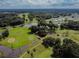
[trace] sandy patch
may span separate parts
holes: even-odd
[[[14,43],[16,39],[14,38],[8,38],[8,43]]]

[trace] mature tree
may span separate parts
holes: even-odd
[[[36,17],[36,19],[38,22],[42,20],[41,19],[40,17]]]
[[[39,26],[38,28],[37,35],[39,35],[41,37],[45,37],[48,33],[48,32],[45,26]]]
[[[28,29],[30,29],[32,33],[36,33],[38,31],[38,27],[36,26],[32,26]]]
[[[38,23],[39,26],[47,26],[47,24],[45,20],[40,20]]]
[[[59,38],[57,39],[50,37],[48,37],[44,39],[42,44],[46,47],[59,47],[60,45],[60,39]]]
[[[48,33],[47,27],[45,26],[32,26],[28,29],[31,29],[31,33],[34,33],[41,37],[43,37],[47,35]]]
[[[79,45],[77,43],[70,39],[66,38],[63,40],[63,44],[58,47],[54,47],[53,50],[53,54],[51,55],[52,57],[61,58],[79,58],[79,52],[78,54],[79,50]]]
[[[70,20],[70,21],[67,22],[69,23],[63,23],[60,25],[61,29],[68,29],[75,30],[79,30],[79,22],[78,21],[74,21]]]
[[[34,15],[31,13],[28,14],[29,21],[33,21]]]
[[[33,49],[33,52],[36,52],[36,49]]]
[[[30,52],[31,51],[27,51],[28,55]]]
[[[13,19],[10,23],[11,26],[14,26],[24,24],[24,19],[23,19],[19,17],[15,18],[13,18]]]
[[[40,30],[37,32],[37,36],[38,35],[41,37],[45,37],[47,34],[48,33],[44,30]]]
[[[43,43],[42,43],[46,48],[51,47],[54,45],[55,45],[55,39],[51,37],[46,37],[48,38],[43,39]]]
[[[16,16],[16,14],[1,14],[0,17],[0,27],[4,27],[9,26],[11,21],[13,21],[13,18],[17,17]],[[2,15],[2,16],[1,17],[1,15]]]
[[[58,26],[51,21],[49,21],[48,27],[51,29],[49,31],[51,32],[55,32],[56,28],[58,28]]]
[[[34,57],[33,53],[30,54],[32,58]]]
[[[9,32],[7,28],[3,33],[2,31],[2,37],[4,38],[9,36]]]
[[[4,21],[6,20],[5,19],[1,19],[3,20],[0,20],[0,27],[6,27],[8,24],[8,22],[5,22],[9,20]]]
[[[0,42],[2,38],[2,34],[0,32]]]

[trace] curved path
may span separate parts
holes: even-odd
[[[16,49],[12,49],[4,46],[0,46],[0,51],[3,52],[4,58],[18,58],[22,53],[26,52],[27,48],[28,48],[32,45],[36,45],[37,44],[37,40],[35,41],[33,41],[31,45],[26,45],[22,47]],[[35,44],[35,42],[36,42],[36,43]]]
[[[24,46],[16,49],[12,49],[5,46],[0,46],[0,50],[3,54],[4,56],[2,57],[7,58],[15,58],[19,57],[19,55],[25,52],[28,47],[30,47],[30,45],[26,45]],[[37,25],[37,23],[33,24],[25,24],[24,28],[25,27],[29,27],[33,25]],[[38,41],[34,41],[33,40],[32,45],[36,45],[36,43],[34,43]],[[8,29],[10,29],[9,27]]]
[[[0,53],[1,51],[4,55],[4,57],[7,57],[12,51],[13,50],[4,46],[0,46]]]

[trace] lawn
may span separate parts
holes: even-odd
[[[50,58],[52,53],[52,48],[45,48],[41,43],[39,44],[38,44],[32,48],[31,47],[29,51],[31,52],[29,54],[26,52],[19,57],[23,58],[31,58],[31,53],[33,53],[33,58]],[[33,49],[37,50],[34,52]]]
[[[46,49],[42,52],[40,53],[36,56],[34,57],[39,58],[51,58],[52,50],[53,49],[47,48],[49,49]]]
[[[16,27],[18,28],[13,28],[9,29],[9,33],[10,33],[8,38],[4,40],[0,41],[0,44],[8,47],[17,48],[21,47],[25,45],[27,45],[31,43],[33,43],[31,42],[37,39],[35,35],[33,34],[29,34],[27,33],[31,31],[27,28],[23,27]]]
[[[79,42],[79,31],[73,30],[68,30],[64,29],[66,30],[60,30],[56,31],[57,33],[61,35],[60,38],[63,37],[63,38],[67,37],[75,41],[75,42]],[[68,36],[65,36],[66,35]]]

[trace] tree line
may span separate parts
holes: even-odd
[[[38,35],[38,36],[43,37],[47,35],[48,34],[55,33],[56,28],[58,28],[58,26],[51,21],[50,20],[48,24],[45,20],[40,20],[36,26],[31,26],[29,29],[32,31],[30,32]]]
[[[60,26],[61,29],[68,29],[75,30],[79,30],[79,21],[70,20],[66,23],[62,23]]]
[[[61,42],[60,38],[55,39],[57,38],[55,38],[49,37],[44,39],[42,44],[46,47],[45,48],[53,47],[52,48],[52,52],[51,57],[52,57],[55,58],[53,57],[58,58],[79,58],[79,44],[78,44],[72,40],[68,38],[64,38],[63,42]],[[62,43],[64,44],[61,44]]]

